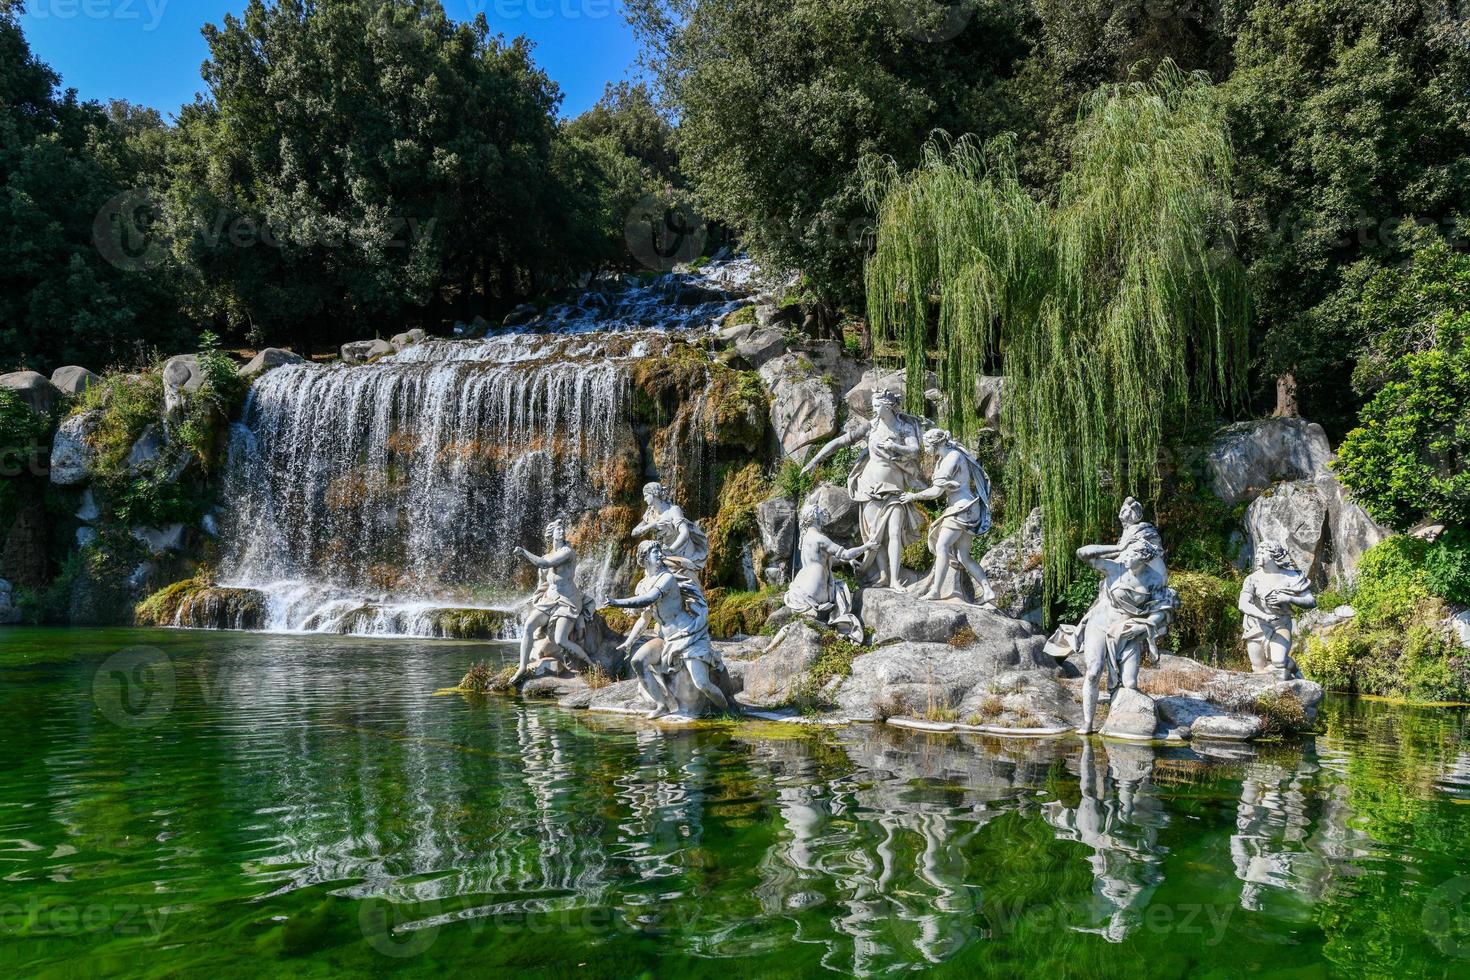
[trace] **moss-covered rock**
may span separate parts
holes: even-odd
[[[766,625],[771,615],[782,606],[783,588],[772,586],[756,592],[719,589],[711,589],[707,594],[710,609],[709,620],[712,637],[725,639],[738,635],[758,635],[766,632]]]

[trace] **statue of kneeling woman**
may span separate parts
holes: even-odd
[[[1253,672],[1260,673],[1274,672],[1281,681],[1299,679],[1303,676],[1291,653],[1294,641],[1294,609],[1315,609],[1317,602],[1306,575],[1294,563],[1285,547],[1276,542],[1265,542],[1260,546],[1256,568],[1243,582],[1238,604],[1244,620],[1244,638]]]
[[[697,691],[716,709],[724,711],[729,703],[714,677],[722,665],[710,638],[707,601],[697,581],[687,575],[677,574],[664,555],[658,541],[643,541],[638,547],[635,558],[645,573],[634,596],[612,600],[607,604],[614,608],[649,610],[657,626],[655,635],[641,645],[633,655],[631,663],[645,693],[656,705],[649,718],[682,713],[698,714],[700,706],[679,705],[671,686],[680,670],[686,670]],[[621,648],[630,651],[639,639],[644,621],[642,617]]]
[[[538,585],[528,604],[521,638],[518,668],[509,683],[513,688],[527,673],[532,650],[538,638],[547,639],[553,654],[566,654],[590,668],[593,662],[573,634],[584,619],[584,598],[575,580],[578,555],[567,542],[564,522],[557,518],[547,525],[545,531],[548,548],[546,555],[537,556],[524,548],[517,549],[524,558],[538,568]]]
[[[798,548],[800,565],[784,596],[784,605],[798,614],[833,630],[850,642],[861,645],[865,639],[863,624],[854,612],[852,594],[847,584],[834,576],[833,567],[838,562],[856,563],[881,543],[875,540],[853,548],[842,548],[824,532],[831,518],[824,508],[813,501],[804,508],[799,516],[800,539]],[[767,647],[772,650],[783,639],[786,631],[785,626]]]

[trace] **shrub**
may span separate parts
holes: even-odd
[[[1427,518],[1461,526],[1470,522],[1470,468],[1464,464],[1470,453],[1470,419],[1466,419],[1470,398],[1470,340],[1455,330],[1440,331],[1445,348],[1406,354],[1393,367],[1400,379],[1385,385],[1362,410],[1359,426],[1348,433],[1333,464],[1334,471],[1359,503],[1378,521],[1401,530]]]
[[[1261,735],[1269,737],[1298,733],[1306,729],[1307,725],[1304,706],[1298,697],[1289,691],[1279,691],[1272,689],[1264,692],[1257,698],[1254,706],[1255,712],[1262,721]]]
[[[1055,622],[1074,624],[1080,621],[1099,594],[1099,576],[1090,569],[1079,569],[1078,574],[1060,590],[1054,600],[1053,606]]]
[[[1424,562],[1425,584],[1431,593],[1458,605],[1470,606],[1470,533],[1460,528],[1452,528],[1447,531],[1426,551]]]
[[[1404,626],[1428,596],[1424,566],[1427,542],[1408,536],[1396,536],[1386,540],[1364,553],[1359,562],[1357,583],[1351,595],[1351,602],[1357,613],[1358,622],[1367,627],[1395,628]]]
[[[1175,650],[1180,653],[1201,650],[1208,651],[1211,658],[1219,652],[1231,649],[1240,644],[1242,617],[1237,607],[1240,585],[1238,577],[1223,577],[1202,572],[1174,571],[1170,575],[1170,585],[1178,591],[1180,603],[1172,629]]]

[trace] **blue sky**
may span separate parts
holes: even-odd
[[[240,13],[247,0],[28,0],[21,22],[34,53],[62,76],[62,86],[76,88],[83,99],[123,98],[171,114],[204,88],[198,71],[208,52],[199,30],[207,22],[219,23],[227,12]],[[510,36],[524,34],[535,43],[535,59],[562,88],[562,114],[575,115],[597,101],[606,82],[632,76],[638,49],[617,0],[442,0],[448,15],[462,21],[484,11],[493,31]]]

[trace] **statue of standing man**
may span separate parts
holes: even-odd
[[[959,574],[968,573],[973,591],[981,604],[994,603],[995,594],[983,569],[970,552],[975,536],[986,534],[991,525],[989,478],[980,462],[945,430],[933,427],[924,433],[924,445],[935,458],[930,488],[902,494],[902,502],[945,499],[945,510],[929,525],[928,546],[936,561],[930,575],[914,585],[910,591],[922,598],[933,600],[955,599],[968,600]]]
[[[875,543],[858,572],[872,581],[865,583],[877,588],[903,588],[902,550],[917,538],[923,520],[916,506],[904,494],[927,487],[921,468],[923,420],[898,410],[899,396],[884,389],[873,393],[873,419],[861,422],[821,448],[802,469],[808,474],[824,459],[841,448],[860,442],[865,446],[849,477],[848,488],[853,500],[860,506],[860,533],[863,544]],[[871,566],[876,566],[876,573],[870,576]]]

